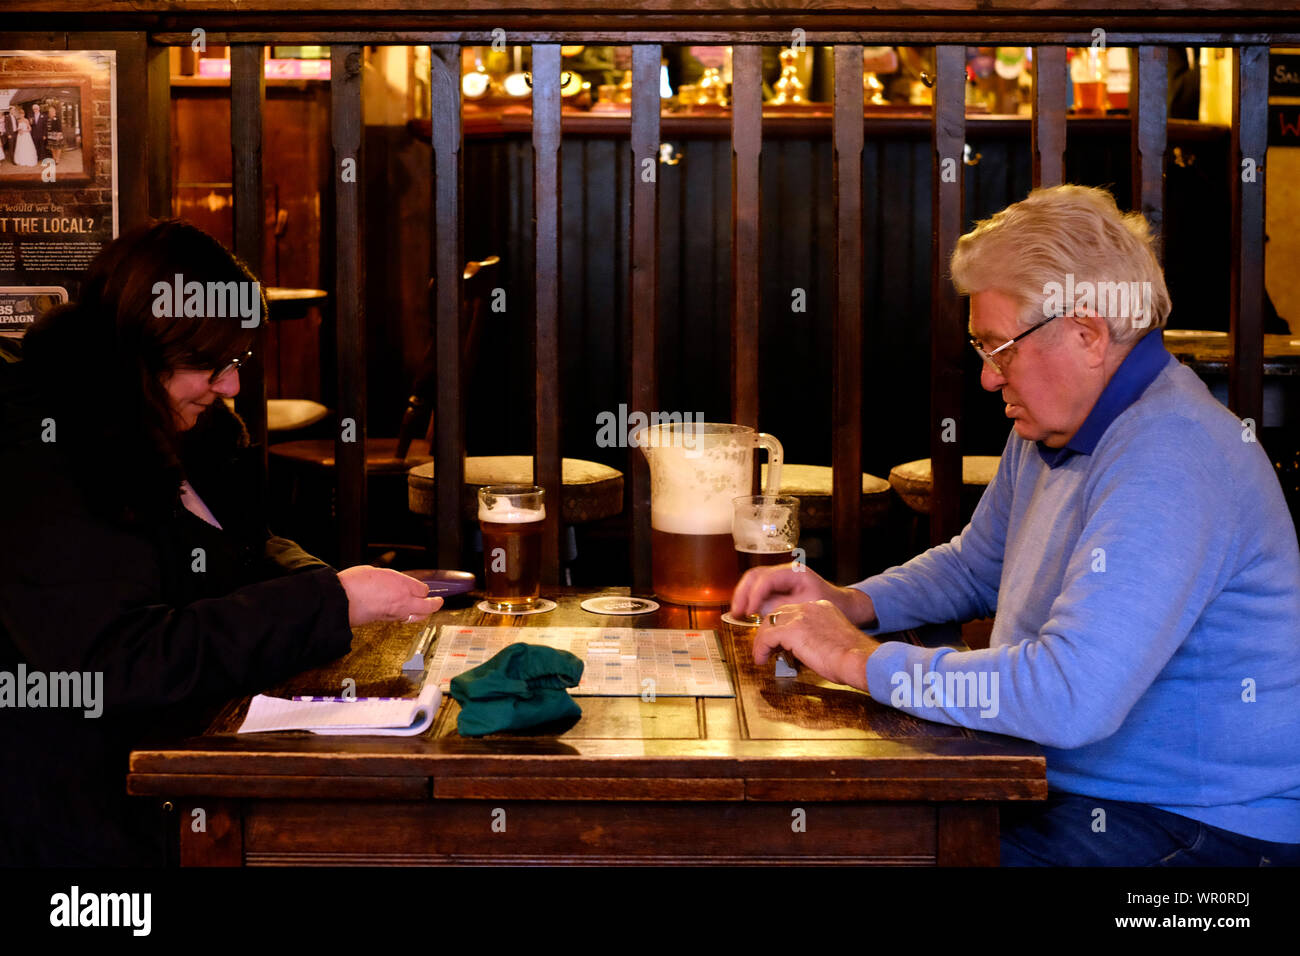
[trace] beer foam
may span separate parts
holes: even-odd
[[[765,528],[760,525],[737,522],[735,531],[732,532],[736,539],[736,550],[752,554],[771,554],[777,551],[788,551],[798,544],[798,536],[793,536],[788,532],[793,530],[786,528],[777,529]]]
[[[725,515],[700,512],[686,514],[657,512],[652,509],[651,524],[653,529],[667,533],[687,535],[731,534],[731,519]]]
[[[751,493],[753,446],[738,440],[701,448],[655,447],[647,452],[651,474],[651,526],[656,530],[669,533],[695,535],[731,534],[734,509],[733,498]]]
[[[760,531],[758,537],[752,537],[738,530],[735,534],[737,551],[743,551],[747,554],[776,554],[792,549],[797,543],[782,535],[775,537],[768,537]]]
[[[505,497],[498,497],[490,508],[480,500],[478,515],[479,520],[503,524],[519,524],[544,520],[545,516],[545,507],[534,509],[526,509],[515,507]]]
[[[755,506],[736,516],[733,531],[736,548],[740,552],[761,554],[788,551],[798,544],[797,521],[797,511],[779,506]]]

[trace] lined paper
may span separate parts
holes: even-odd
[[[396,699],[358,698],[348,701],[297,701],[263,695],[253,696],[246,716],[237,733],[248,733],[293,730],[308,730],[320,734],[347,735],[395,735],[412,736],[422,733],[430,727],[441,703],[442,693],[436,682],[428,681],[416,698]]]

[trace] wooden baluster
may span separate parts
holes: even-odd
[[[860,578],[862,437],[862,361],[863,281],[862,152],[864,142],[863,47],[859,44],[845,44],[834,48],[834,91],[833,136],[836,225],[832,437],[832,517],[836,580],[847,584]]]
[[[1036,46],[1033,51],[1033,69],[1031,143],[1033,158],[1033,186],[1048,187],[1065,183],[1064,160],[1066,140],[1066,116],[1067,86],[1066,49],[1061,46]]]
[[[263,266],[263,237],[264,209],[262,176],[263,106],[265,96],[264,47],[260,43],[231,46],[231,127],[234,251],[249,267],[260,280]],[[239,369],[240,390],[236,400],[236,410],[246,425],[253,451],[259,463],[258,486],[255,490],[258,512],[265,515],[267,455],[267,395],[265,381],[265,363],[269,337],[267,329],[268,316],[262,314],[256,329],[251,360]]]
[[[1231,173],[1232,245],[1230,323],[1233,352],[1229,372],[1230,408],[1239,418],[1252,420],[1257,431],[1262,421],[1263,399],[1263,337],[1265,162],[1267,144],[1268,46],[1262,45],[1238,47],[1233,88],[1233,111],[1230,156],[1233,164]]]
[[[172,188],[170,63],[169,46],[152,46],[147,51],[147,126],[146,143],[147,153],[148,213],[153,218],[167,218],[172,216]]]
[[[931,544],[942,543],[961,531],[961,492],[962,484],[961,429],[964,355],[966,334],[962,304],[948,276],[949,262],[964,224],[965,47],[953,45],[936,46],[936,81],[932,119],[932,141],[934,160],[931,296],[931,459],[933,484],[930,517]]]
[[[560,536],[563,491],[560,440],[560,371],[559,352],[561,175],[559,166],[561,143],[561,52],[558,44],[536,44],[532,46],[532,137],[534,156],[536,365],[536,447],[534,481],[546,490],[546,518],[542,538],[542,583],[552,585],[560,583]]]
[[[1143,46],[1131,51],[1132,77],[1130,103],[1132,138],[1132,185],[1133,207],[1145,216],[1155,239],[1158,262],[1163,262],[1165,191],[1166,187],[1165,162],[1167,135],[1168,48],[1163,46]]]
[[[761,311],[760,238],[760,168],[762,132],[761,46],[749,44],[733,47],[732,150],[732,293],[731,298],[732,364],[731,419],[734,423],[757,428],[759,411],[758,350]]]
[[[439,567],[456,568],[461,566],[462,517],[460,504],[464,477],[465,444],[460,322],[464,262],[462,202],[461,47],[455,43],[432,46],[430,82],[433,156],[433,207],[431,221],[434,265],[435,326],[439,363],[435,412],[435,515]]]
[[[657,44],[633,44],[630,148],[631,152],[631,276],[629,285],[631,318],[631,410],[649,415],[657,408],[656,340],[655,330],[658,319],[658,149],[660,138],[660,79],[661,47]],[[640,448],[629,448],[629,496],[631,527],[631,556],[634,593],[649,593],[652,586],[650,544],[650,494],[648,465]]]
[[[362,74],[362,48],[356,44],[331,46],[331,113],[335,192],[335,270],[334,311],[337,354],[338,415],[335,438],[336,508],[340,568],[362,562],[367,509],[366,440],[366,345],[364,307],[364,271],[360,190],[363,179],[361,78]]]

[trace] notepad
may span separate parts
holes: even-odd
[[[442,693],[436,682],[428,681],[417,697],[400,699],[359,697],[353,700],[331,701],[297,701],[263,695],[253,697],[246,717],[237,732],[246,733],[292,730],[308,730],[320,734],[347,735],[393,735],[412,736],[422,733],[430,727],[441,703]]]

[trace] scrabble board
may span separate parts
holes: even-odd
[[[620,696],[639,697],[651,692],[656,696],[735,697],[735,693],[728,668],[713,630],[648,629],[625,627],[481,627],[442,625],[431,655],[428,673],[445,693],[452,678],[488,660],[508,645],[519,642],[539,644],[569,651],[585,662],[581,683],[569,691],[574,696]]]

